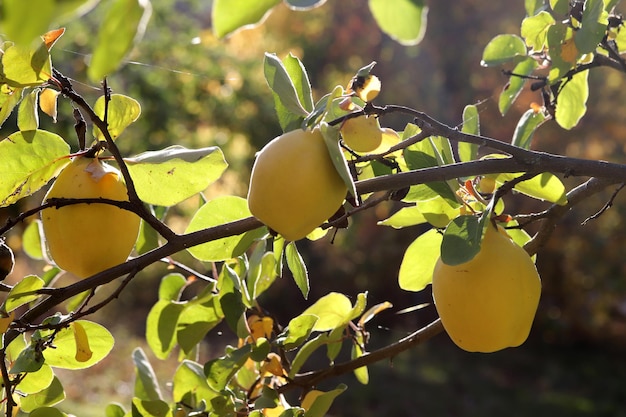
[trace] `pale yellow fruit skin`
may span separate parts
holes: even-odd
[[[107,204],[78,204],[43,210],[41,216],[44,235],[53,261],[61,268],[81,278],[90,276],[126,261],[134,246],[138,235],[140,219],[135,213]],[[128,201],[127,189],[118,170],[95,159],[77,156],[69,165],[62,170],[44,199],[44,202],[51,198],[104,198],[121,201]]]
[[[299,129],[284,134],[272,140],[257,154],[251,176],[248,195],[248,205],[251,213],[262,222],[288,240],[296,241],[303,238],[335,213],[342,204],[348,189],[334,167],[321,133],[318,129],[311,131],[304,131]]]
[[[343,124],[340,130],[344,143],[351,149],[357,152],[362,153],[374,151],[381,145],[383,138],[383,132],[376,117],[372,116],[361,116],[359,117],[347,119]]]
[[[540,278],[531,257],[501,229],[497,232],[495,227],[489,225],[483,240],[480,252],[469,262],[454,266],[446,265],[439,259],[434,269],[432,288],[435,304],[445,330],[456,345],[467,351],[490,353],[509,347],[519,346],[527,339],[538,306],[541,290]]]

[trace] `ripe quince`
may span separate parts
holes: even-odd
[[[347,194],[347,187],[338,173],[331,159],[320,129],[306,130],[297,129],[277,137],[267,144],[257,155],[252,171],[248,195],[248,205],[251,213],[262,222],[288,240],[300,240],[337,212]]]
[[[44,209],[41,215],[44,235],[52,260],[61,268],[81,278],[90,276],[126,261],[134,246],[139,232],[140,218],[134,213],[109,204],[81,204]],[[127,190],[120,172],[115,168],[97,159],[79,156],[74,158],[61,172],[44,198],[44,202],[52,198],[103,198],[120,201],[128,201]]]
[[[433,296],[436,308],[446,331],[455,344],[466,351],[490,353],[509,347],[519,346],[527,339],[538,306],[541,290],[540,277],[530,256],[508,236],[504,229],[490,224],[485,233],[479,253],[471,261],[458,265],[445,265],[440,258],[434,269],[432,285]]]

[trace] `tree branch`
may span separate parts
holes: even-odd
[[[367,366],[385,359],[389,359],[394,357],[401,353],[430,339],[443,331],[443,327],[439,318],[438,319],[402,339],[383,348],[365,354],[358,358],[320,370],[296,375],[291,381],[277,389],[280,394],[296,388],[307,388],[314,387],[323,380],[345,374],[353,371],[364,366]]]

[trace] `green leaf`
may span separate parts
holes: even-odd
[[[0,142],[0,154],[4,160],[0,167],[0,207],[6,207],[26,196],[30,195],[37,191],[59,172],[62,167],[69,162],[68,158],[61,158],[69,154],[69,145],[59,136],[47,131],[38,130],[25,132],[16,132]]]
[[[405,148],[403,153],[407,166],[410,170],[416,170],[431,167],[438,166],[442,156],[448,154],[447,158],[451,158],[451,151],[449,143],[435,137],[432,142],[425,140]],[[412,186],[408,196],[403,200],[408,201],[414,201],[429,200],[438,196],[445,198],[451,206],[458,205],[455,194],[448,183],[443,181],[429,183],[422,185]]]
[[[113,347],[114,343],[114,339],[110,332],[104,327],[96,323],[83,320],[76,321],[81,324],[87,334],[89,342],[89,346],[92,352],[92,357],[86,361],[79,361],[75,359],[76,351],[76,343],[73,330],[70,328],[64,328],[57,333],[54,339],[54,343],[55,349],[46,349],[43,353],[47,364],[53,367],[69,369],[83,369],[94,365],[106,357]]]
[[[228,269],[225,264],[220,274],[218,282],[219,290],[219,306],[229,327],[235,332],[237,331],[237,325],[245,310],[245,306],[243,302],[241,293],[235,286],[235,282],[228,274]]]
[[[23,88],[13,88],[5,84],[0,84],[0,126],[4,123],[15,107],[19,103],[22,98]]]
[[[183,360],[175,372],[173,380],[173,390],[172,394],[174,402],[186,401],[189,406],[194,407],[199,404],[201,400],[208,402],[219,394],[211,389],[208,384],[202,365],[188,360]]]
[[[289,76],[293,84],[297,94],[299,103],[301,103],[302,107],[309,113],[314,110],[314,105],[311,86],[306,70],[300,59],[291,53],[289,53],[282,61],[283,65]]]
[[[108,106],[108,114],[106,118],[109,133],[114,140],[131,124],[137,120],[141,113],[141,107],[138,101],[130,97],[119,94],[111,94]],[[94,105],[94,112],[103,120],[105,120],[105,113],[106,101],[105,96],[100,96]],[[98,140],[106,140],[103,134],[98,128],[94,126],[93,133],[94,137]]]
[[[516,146],[526,149],[530,149],[531,144],[534,133],[539,126],[546,120],[546,118],[543,112],[536,112],[530,108],[521,117],[515,129],[511,143]]]
[[[468,105],[464,108],[463,115],[463,123],[462,132],[467,134],[478,135],[480,134],[480,125],[478,109],[476,105]],[[479,145],[466,142],[458,142],[458,151],[461,162],[470,161],[476,159]]]
[[[171,206],[179,203],[203,191],[211,184],[221,177],[228,165],[220,148],[216,147],[211,147],[196,149],[188,149],[178,145],[174,145],[161,150],[145,152],[134,157],[125,159],[139,196],[141,200],[149,204],[161,206]]]
[[[290,320],[288,326],[283,333],[277,337],[277,343],[283,346],[287,350],[292,350],[304,343],[308,338],[313,330],[315,325],[318,320],[318,316],[310,314],[302,314]]]
[[[38,91],[34,90],[27,94],[20,104],[18,110],[18,116],[17,121],[19,131],[29,131],[38,129],[39,125],[38,108]]]
[[[203,229],[220,225],[249,217],[251,214],[248,208],[246,200],[242,198],[233,196],[222,196],[209,201],[200,208],[194,215],[185,233],[191,233]],[[261,237],[266,233],[264,228],[260,228],[238,235],[219,239],[196,246],[188,249],[191,254],[196,258],[203,261],[221,261],[237,257],[244,253],[251,245],[254,240]]]
[[[482,240],[484,225],[484,220],[480,221],[476,216],[460,216],[453,220],[444,231],[441,246],[441,258],[444,263],[448,265],[459,265],[470,261],[480,250]]]
[[[30,412],[29,416],[32,417],[66,417],[69,416],[58,409],[53,407],[39,407]]]
[[[241,28],[253,26],[260,23],[273,7],[280,3],[280,0],[214,0],[213,5],[211,18],[213,26],[213,32],[218,38],[222,38],[232,33]]]
[[[569,0],[549,0],[550,7],[551,7],[554,13],[563,15],[569,12]]]
[[[357,196],[356,188],[339,143],[339,130],[331,126],[324,122],[322,122],[320,128],[334,166],[346,185],[349,193],[354,196]]]
[[[355,335],[355,340],[352,345],[351,352],[351,359],[353,360],[358,358],[364,355],[364,351],[362,347],[364,343],[364,338],[361,332],[360,332]],[[369,383],[369,374],[367,366],[363,366],[354,370],[354,374],[356,378],[361,384],[366,385]]]
[[[488,43],[483,52],[481,63],[484,66],[496,66],[510,61],[518,57],[526,56],[527,52],[525,43],[521,38],[516,35],[508,34],[502,34],[495,37]]]
[[[250,356],[251,352],[251,345],[245,345],[242,347],[231,351],[224,356],[207,362],[204,366],[204,372],[207,377],[208,384],[214,391],[222,391],[235,374],[238,369],[242,367]]]
[[[292,378],[295,376],[302,367],[308,358],[319,348],[330,342],[329,341],[329,337],[327,333],[321,333],[314,338],[305,343],[298,351],[291,364],[291,367],[289,371],[289,377]]]
[[[266,80],[273,94],[276,112],[281,126],[284,132],[294,130],[300,127],[305,118],[313,108],[309,81],[303,66],[298,59],[290,55],[283,62],[274,54],[266,53],[264,61],[264,72]]]
[[[525,85],[526,79],[523,77],[532,73],[534,69],[538,66],[537,61],[531,58],[527,58],[515,66],[512,72],[517,75],[511,75],[508,82],[505,86],[500,94],[498,104],[499,109],[502,115],[505,115],[519,95]]]
[[[136,252],[140,255],[144,254],[152,250],[157,248],[159,245],[159,236],[158,232],[142,219],[137,240],[135,244],[135,248]]]
[[[519,183],[513,188],[521,193],[537,199],[547,201],[554,204],[563,205],[567,204],[566,188],[559,178],[550,173],[543,173],[528,180]],[[514,174],[508,173],[498,175],[497,182],[502,183],[513,179],[522,175],[522,173]]]
[[[97,39],[93,50],[93,54],[87,72],[89,79],[95,82],[99,81],[117,69],[122,61],[137,43],[141,40],[151,14],[151,4],[149,0],[113,0],[103,19],[97,35]]]
[[[12,87],[24,87],[37,86],[41,85],[50,79],[52,72],[50,55],[45,43],[41,42],[36,49],[25,46],[17,45],[9,46],[4,52],[2,56],[2,77],[0,81],[5,82]]]
[[[28,395],[20,400],[20,405],[21,411],[29,413],[38,408],[55,405],[65,399],[65,393],[62,385],[60,381],[57,377],[54,377],[52,383],[45,389],[36,393]]]
[[[107,405],[105,409],[105,417],[124,417],[126,414],[126,412],[122,406],[118,404],[114,403]]]
[[[9,293],[5,302],[4,305],[6,312],[10,312],[19,307],[39,298],[42,295],[35,293],[44,286],[44,281],[36,275],[29,275],[24,278],[13,287]]]
[[[344,384],[340,384],[337,388],[331,391],[326,392],[322,393],[315,398],[308,408],[303,417],[324,417],[330,409],[331,406],[335,398],[346,390],[347,386]]]
[[[351,302],[348,297],[340,293],[332,292],[321,298],[311,306],[304,311],[301,315],[313,315],[319,317],[312,330],[315,331],[322,331],[331,330],[344,325],[351,320],[353,311]]]
[[[24,230],[22,237],[22,248],[29,257],[33,259],[40,260],[44,258],[43,253],[41,235],[40,230],[41,220],[35,219],[27,224]]]
[[[547,41],[551,63],[550,71],[548,77],[551,82],[553,82],[561,78],[574,66],[574,62],[565,61],[562,57],[563,48],[562,47],[566,41],[566,39],[570,39],[572,35],[572,29],[562,24],[557,24],[550,26],[548,30]]]
[[[406,291],[418,292],[425,288],[432,280],[433,269],[440,255],[443,235],[435,229],[431,229],[421,235],[409,245],[403,257],[398,276],[400,288]]]
[[[271,286],[278,276],[276,265],[276,259],[273,252],[265,252],[262,257],[258,266],[255,270],[250,272],[248,278],[248,282],[250,287],[250,291],[252,299],[256,299]]]
[[[175,345],[178,319],[184,308],[182,304],[164,300],[158,300],[152,307],[147,317],[146,324],[146,340],[156,357],[163,360],[167,358]]]
[[[133,350],[132,356],[135,367],[135,374],[136,378],[135,383],[134,396],[142,400],[152,400],[150,401],[160,400],[162,397],[160,389],[156,375],[147,357],[142,349],[138,347]]]
[[[525,40],[526,45],[534,52],[542,52],[547,42],[548,29],[555,24],[555,20],[551,14],[546,11],[543,11],[535,15],[530,15],[522,21],[521,28],[521,35]]]
[[[163,277],[159,286],[159,300],[170,301],[178,301],[181,293],[187,283],[186,279],[182,274],[176,273],[172,273]]]
[[[526,13],[528,16],[532,16],[539,12],[539,11],[543,10],[545,4],[544,1],[546,0],[525,0],[525,7]]]
[[[211,298],[210,300],[200,303],[188,302],[182,312],[178,320],[177,340],[179,345],[185,354],[189,354],[202,340],[208,332],[221,322],[222,317],[218,312],[215,306],[216,298]]]
[[[143,400],[135,397],[132,401],[133,411],[134,416],[136,412],[138,416],[146,417],[172,417],[172,413],[167,402],[160,400]]]
[[[51,367],[44,363],[38,371],[26,373],[24,377],[17,386],[18,390],[26,394],[33,394],[41,391],[50,386],[54,378],[54,374]]]
[[[426,219],[417,205],[414,206],[404,207],[399,210],[387,219],[378,222],[378,226],[379,225],[389,226],[398,229],[402,228],[426,223],[428,221]]]
[[[306,265],[297,249],[295,242],[289,242],[285,249],[285,253],[287,264],[293,276],[295,282],[306,300],[308,296],[309,290],[309,280]]]
[[[586,112],[587,108],[586,103],[589,95],[588,76],[590,71],[585,71],[575,74],[560,90],[557,99],[555,118],[558,124],[565,129],[571,129],[577,125]]]
[[[368,5],[373,16],[381,30],[393,39],[403,45],[416,45],[423,39],[426,29],[428,7],[425,5],[423,0],[369,0]]]
[[[599,44],[605,36],[608,22],[608,13],[604,8],[604,0],[587,0],[584,4],[582,22],[582,27],[576,33],[574,38],[576,47],[581,55],[595,51]]]
[[[31,342],[31,344],[25,347],[19,354],[14,361],[9,371],[10,374],[17,374],[27,372],[36,372],[40,370],[44,364],[45,359],[41,352],[40,347],[36,343],[38,342]]]

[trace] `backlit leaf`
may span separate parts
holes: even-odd
[[[501,114],[505,115],[519,95],[527,81],[522,77],[529,75],[538,65],[535,59],[527,58],[516,65],[512,71],[512,73],[517,75],[511,75],[508,82],[505,86],[500,94],[498,102],[498,106]]]
[[[337,171],[346,185],[349,193],[354,196],[357,196],[356,188],[345,159],[343,155],[343,152],[339,144],[339,130],[330,126],[326,123],[322,123],[320,126],[321,131],[332,161]]]
[[[535,15],[531,15],[523,20],[521,26],[521,35],[525,40],[526,44],[532,51],[541,52],[546,44],[546,40],[549,27],[555,23],[555,21],[552,15],[546,11],[543,11]]]
[[[100,81],[118,68],[128,53],[132,50],[133,46],[141,40],[151,14],[151,4],[149,0],[113,0],[103,19],[98,31],[97,38],[87,72],[90,79],[94,82]]]
[[[529,108],[521,117],[515,129],[511,143],[516,146],[526,149],[530,149],[531,144],[534,132],[546,119],[546,118],[543,112],[536,112]]]
[[[198,405],[201,400],[208,402],[219,394],[210,388],[205,375],[203,366],[195,362],[184,359],[175,372],[173,380],[173,390],[172,395],[175,402],[185,401],[192,406]]]
[[[17,132],[0,141],[0,153],[3,157],[3,162],[0,166],[0,207],[7,206],[26,196],[33,194],[53,178],[70,159],[61,158],[69,154],[69,145],[59,136],[47,131],[38,130],[34,131]]]
[[[218,38],[222,38],[232,33],[241,28],[250,27],[260,23],[273,7],[280,3],[282,0],[214,0],[212,11],[213,32]]]
[[[426,29],[426,25],[428,9],[423,0],[369,0],[368,3],[370,10],[381,30],[393,39],[403,45],[416,45],[423,39]]]
[[[179,317],[177,325],[177,341],[183,352],[187,354],[191,352],[202,340],[208,332],[221,322],[222,318],[213,303],[219,302],[216,297],[209,301],[201,303],[187,303],[184,308]]]
[[[480,134],[480,123],[478,109],[476,105],[468,105],[464,108],[463,115],[463,123],[462,132],[467,134],[478,135]],[[458,142],[458,151],[461,162],[470,161],[476,159],[478,149],[478,145],[476,144],[465,142]]]
[[[214,390],[219,391],[223,390],[235,374],[239,368],[241,368],[249,357],[251,352],[251,345],[246,345],[242,347],[231,351],[226,355],[208,362],[204,366],[204,372],[207,377],[208,385]]]
[[[40,407],[46,407],[54,405],[65,399],[65,393],[62,385],[59,379],[55,376],[51,384],[43,390],[33,394],[31,394],[21,398],[20,405],[21,411],[29,413]],[[42,412],[41,416],[45,415],[46,417],[50,415],[54,417],[54,414],[48,414]],[[46,409],[45,412],[50,411]]]
[[[196,149],[188,149],[178,145],[174,145],[158,151],[149,151],[132,158],[125,159],[139,196],[141,200],[149,204],[164,206],[171,206],[179,203],[203,191],[220,177],[228,165],[220,148],[216,147],[211,147]]]
[[[398,276],[400,288],[406,291],[418,292],[425,288],[432,280],[433,269],[440,255],[441,251],[442,234],[435,229],[431,229],[421,235],[409,245],[403,257]]]
[[[277,114],[283,131],[289,131],[299,127],[302,122],[309,112],[301,101],[301,97],[308,101],[309,97],[304,93],[303,82],[308,83],[308,79],[302,77],[303,67],[298,71],[293,71],[296,69],[294,64],[290,63],[289,66],[299,84],[297,88],[292,77],[285,64],[274,54],[266,53],[264,61],[264,72],[266,80],[273,93]],[[291,61],[286,58],[286,62]],[[312,110],[312,104],[309,109]]]
[[[35,49],[25,46],[14,45],[7,48],[2,56],[3,81],[12,87],[21,87],[38,86],[49,80],[52,72],[50,55],[46,46],[43,42]]]
[[[575,41],[576,47],[581,55],[595,51],[605,35],[608,22],[608,13],[604,8],[604,0],[587,0],[584,5],[582,22],[582,27],[576,32]]]
[[[515,185],[514,189],[525,195],[538,199],[561,205],[567,204],[566,188],[559,178],[550,173],[542,173],[528,180],[519,183]],[[506,173],[498,175],[497,180],[498,183],[509,181],[523,174]]]
[[[87,368],[99,362],[106,357],[113,347],[114,343],[113,337],[109,331],[101,325],[90,321],[80,320],[79,322],[83,327],[89,339],[89,345],[93,353],[90,359],[85,361],[80,361],[76,360],[76,344],[73,332],[71,328],[65,328],[59,331],[55,337],[54,341],[55,349],[45,349],[44,356],[47,364],[54,367],[70,369],[82,369]]]
[[[301,256],[296,247],[295,242],[289,242],[285,249],[285,255],[288,266],[298,287],[306,300],[308,296],[309,290],[309,282],[307,268]]]
[[[209,201],[200,208],[193,216],[186,231],[188,233],[242,219],[251,216],[246,200],[242,198],[233,196],[222,196]],[[191,254],[198,259],[204,261],[221,261],[237,257],[245,252],[251,245],[253,241],[266,233],[264,228],[260,228],[238,235],[219,239],[196,246],[188,249]]]
[[[496,66],[510,61],[518,57],[526,56],[527,52],[525,43],[519,36],[510,34],[502,34],[495,37],[488,43],[483,52],[481,63],[484,66]]]
[[[40,229],[41,220],[35,219],[26,225],[22,238],[22,248],[27,255],[32,258],[40,260],[43,259],[43,250]]]
[[[319,317],[312,330],[315,331],[322,331],[331,330],[346,324],[352,317],[352,304],[349,298],[341,293],[331,292],[317,301],[311,306],[304,311],[301,315],[313,315]]]
[[[11,113],[15,107],[20,101],[22,98],[23,88],[17,88],[11,87],[6,84],[2,84],[0,87],[0,126],[4,123]]]
[[[182,304],[164,300],[158,300],[151,308],[146,320],[146,341],[157,358],[162,359],[166,359],[174,347],[176,342],[176,335],[178,319],[184,308]]]
[[[39,125],[39,119],[37,102],[38,102],[38,91],[32,91],[25,96],[19,105],[17,123],[20,131],[30,131],[38,129]]]
[[[314,391],[316,390],[309,391],[302,401],[301,406],[306,409],[305,417],[324,417],[329,410],[335,398],[347,389],[346,384],[340,384],[336,389],[326,392]]]
[[[427,222],[425,217],[417,206],[410,206],[408,207],[404,207],[385,220],[378,222],[379,225],[391,226],[392,227],[398,229],[405,227],[422,224]]]
[[[43,280],[37,276],[33,275],[30,275],[25,277],[12,288],[8,295],[4,305],[6,311],[9,312],[21,306],[37,299],[41,296],[35,292],[44,286]]]
[[[141,106],[135,99],[121,94],[111,94],[108,106],[108,113],[106,119],[109,133],[114,140],[131,124],[138,119],[141,113]],[[105,108],[106,101],[104,96],[100,96],[94,105],[94,112],[103,120],[105,120]],[[94,126],[93,135],[98,140],[105,140],[104,136],[100,130]]]
[[[575,127],[586,112],[587,108],[586,104],[589,94],[589,87],[587,82],[589,71],[583,71],[574,75],[560,90],[557,98],[556,111],[555,117],[558,124],[565,129],[571,129]]]
[[[319,320],[318,316],[310,314],[302,314],[290,320],[289,324],[284,333],[283,333],[277,338],[277,342],[283,346],[287,350],[293,349],[305,342],[313,330],[315,323]]]
[[[38,371],[34,372],[26,373],[24,378],[17,384],[17,389],[21,392],[28,394],[32,394],[40,391],[50,386],[54,378],[54,374],[51,367],[46,364],[44,364]]]

